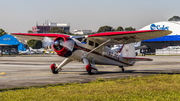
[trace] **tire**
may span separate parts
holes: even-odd
[[[53,75],[54,74],[59,74],[57,73],[59,72],[54,70],[56,69],[52,70]]]
[[[89,72],[88,70],[88,74],[91,75],[95,74],[90,71],[92,70],[91,68]]]
[[[125,70],[123,66],[120,66],[118,67],[122,69],[122,72],[126,71]]]

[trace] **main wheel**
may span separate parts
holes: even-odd
[[[122,69],[123,73],[125,71],[123,67]]]
[[[92,70],[91,68],[88,72],[89,75],[93,75],[95,73],[91,72]]]
[[[54,70],[52,70],[53,75],[54,74],[58,74],[58,70],[57,72],[55,68]]]
[[[119,66],[119,68],[121,68],[124,73],[125,69],[122,67],[124,66]]]
[[[58,74],[58,71],[56,71],[56,67],[57,68],[55,63],[54,62],[51,66],[51,70],[53,74]]]

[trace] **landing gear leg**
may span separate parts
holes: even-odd
[[[98,72],[97,68],[93,65],[90,64],[87,58],[82,58],[85,65],[86,65],[86,69],[89,75],[90,74],[91,75]]]
[[[51,65],[51,70],[53,74],[59,74],[57,73],[63,69],[61,68],[67,64],[72,61],[71,59],[67,58],[59,65],[58,65],[54,63]]]
[[[123,66],[119,66],[119,68],[121,68],[124,73],[125,70]]]

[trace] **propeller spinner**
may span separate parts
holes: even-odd
[[[74,44],[76,44],[73,42],[75,41],[70,38],[65,37],[63,36],[59,36],[61,37],[57,37],[54,41],[53,46],[55,52],[57,52],[57,54],[61,56],[68,57],[71,55],[74,48]]]

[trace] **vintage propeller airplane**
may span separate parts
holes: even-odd
[[[54,63],[51,65],[51,69],[53,74],[56,74],[61,71],[63,66],[64,66],[70,62],[75,60],[76,61],[84,62],[86,70],[89,74],[93,74],[98,72],[98,70],[95,65],[95,64],[102,65],[110,65],[119,66],[124,72],[124,67],[130,66],[134,65],[136,61],[152,61],[152,59],[146,58],[141,58],[137,57],[136,58],[134,45],[132,43],[154,38],[158,37],[165,36],[171,33],[171,31],[163,30],[143,30],[141,31],[132,31],[112,32],[106,32],[100,33],[84,36],[71,36],[63,34],[45,33],[12,33],[10,34],[14,36],[21,42],[22,42],[26,39],[27,40],[29,39],[42,40],[45,38],[43,37],[54,39],[53,43],[52,41],[54,51],[60,56],[65,58],[65,60],[59,65],[58,65]],[[117,44],[123,44],[123,45],[119,51],[119,52],[111,50],[108,46],[110,45],[114,45]],[[83,39],[84,40],[80,41],[79,40],[79,39]]]

